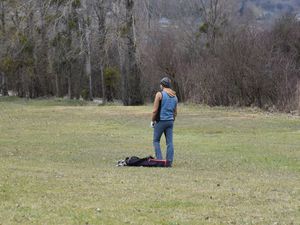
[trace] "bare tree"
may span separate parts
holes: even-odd
[[[51,78],[49,72],[49,62],[48,58],[49,44],[49,40],[47,32],[48,28],[47,17],[49,13],[51,2],[51,0],[37,0],[35,7],[39,13],[37,13],[36,18],[36,24],[39,24],[38,29],[38,33],[35,38],[35,44],[36,46],[34,51],[35,67],[35,75],[36,79],[40,80],[41,90],[39,94],[35,93],[34,96],[38,96],[40,95],[44,96],[51,93],[52,95],[52,85]]]
[[[93,98],[93,86],[92,81],[93,83],[92,77],[91,58],[91,16],[90,18],[91,10],[91,6],[87,0],[84,0],[82,1],[84,22],[83,21],[84,30],[84,34],[85,50],[84,48],[85,54],[85,70],[86,74],[89,79],[89,99],[92,100]]]
[[[0,43],[1,49],[3,49],[4,51],[6,39],[6,5],[4,1],[1,1],[0,4],[0,11],[1,29]],[[3,97],[8,95],[6,75],[2,68],[1,70],[0,68],[0,74],[1,80],[0,78],[1,83],[0,84],[0,91]],[[1,57],[1,61],[3,62],[4,55],[2,55],[3,53],[3,51],[0,57]],[[2,66],[3,68],[3,65]]]
[[[94,9],[97,17],[98,23],[98,42],[97,40],[99,47],[99,66],[101,85],[103,102],[105,105],[106,100],[105,87],[105,81],[103,72],[104,70],[106,50],[105,51],[106,37],[107,32],[106,25],[106,17],[108,6],[108,4],[106,0],[100,0],[95,2],[95,4]]]
[[[120,2],[124,8],[125,12],[125,18],[124,23],[122,23],[121,31],[120,50],[121,67],[122,77],[122,93],[123,101],[124,105],[136,105],[143,104],[143,97],[141,89],[141,73],[139,65],[136,54],[136,46],[135,27],[134,10],[133,12],[134,6],[134,0],[124,0]]]
[[[200,0],[200,5],[199,9],[201,13],[201,17],[203,22],[201,25],[199,30],[201,34],[206,36],[206,40],[207,42],[206,44],[214,53],[216,40],[218,35],[220,35],[223,27],[223,26],[227,24],[229,19],[228,10],[230,6],[230,1],[212,0]]]

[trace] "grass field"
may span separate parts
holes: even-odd
[[[152,143],[152,130],[149,126],[151,106],[134,107],[110,106],[99,106],[84,102],[59,100],[39,100],[31,101],[12,98],[0,98],[0,224],[106,224],[161,224],[165,225],[186,224],[278,224],[300,224],[300,117],[283,114],[270,114],[253,109],[213,108],[202,106],[180,105],[174,132],[175,159],[173,168],[137,168],[115,167],[116,161],[132,155],[143,156],[153,154]]]

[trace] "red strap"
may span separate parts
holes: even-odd
[[[166,168],[167,164],[167,160],[151,159],[149,159],[149,161],[160,162],[164,162],[164,165]]]

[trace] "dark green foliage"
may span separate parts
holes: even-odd
[[[121,25],[120,32],[120,37],[125,37],[127,34],[128,36],[128,34],[130,30],[130,29],[127,24],[122,26]]]
[[[74,18],[71,18],[67,21],[68,29],[73,30],[77,29],[78,27],[78,19],[76,17],[72,17]]]
[[[7,56],[5,57],[4,57],[0,63],[0,69],[6,72],[13,71],[15,70],[16,66],[16,65],[12,57],[8,56]]]
[[[60,6],[66,3],[68,0],[51,0],[51,3],[50,1],[51,5],[55,5]]]
[[[83,89],[80,94],[83,99],[85,100],[89,100],[89,90],[87,89]]]
[[[107,101],[113,101],[113,99],[116,94],[116,89],[118,85],[120,78],[120,72],[116,68],[110,67],[106,67],[104,70],[104,77],[105,83],[106,97]]]
[[[209,25],[208,23],[203,23],[200,27],[199,29],[200,33],[208,33]]]
[[[79,0],[73,0],[72,5],[73,8],[79,8],[81,5],[81,1]]]
[[[106,67],[104,71],[104,75],[105,81],[106,84],[112,87],[116,85],[116,82],[118,82],[120,75],[120,73],[118,69],[111,67]]]

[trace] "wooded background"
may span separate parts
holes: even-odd
[[[300,97],[300,22],[296,11],[276,1],[261,6],[270,9],[272,13],[281,10],[277,17],[267,20],[269,14],[263,11],[258,17],[255,13],[260,5],[255,1],[211,0],[47,0],[0,0],[0,93],[4,96],[10,93],[21,97],[34,98],[51,96],[88,99],[103,98],[104,102],[120,98],[124,105],[139,105],[152,100],[159,87],[159,81],[164,76],[169,76],[173,81],[173,86],[180,100],[210,105],[237,106],[255,106],[266,109],[275,108],[284,111],[290,111],[299,108]],[[300,6],[296,1],[289,1],[294,3],[295,9]]]

